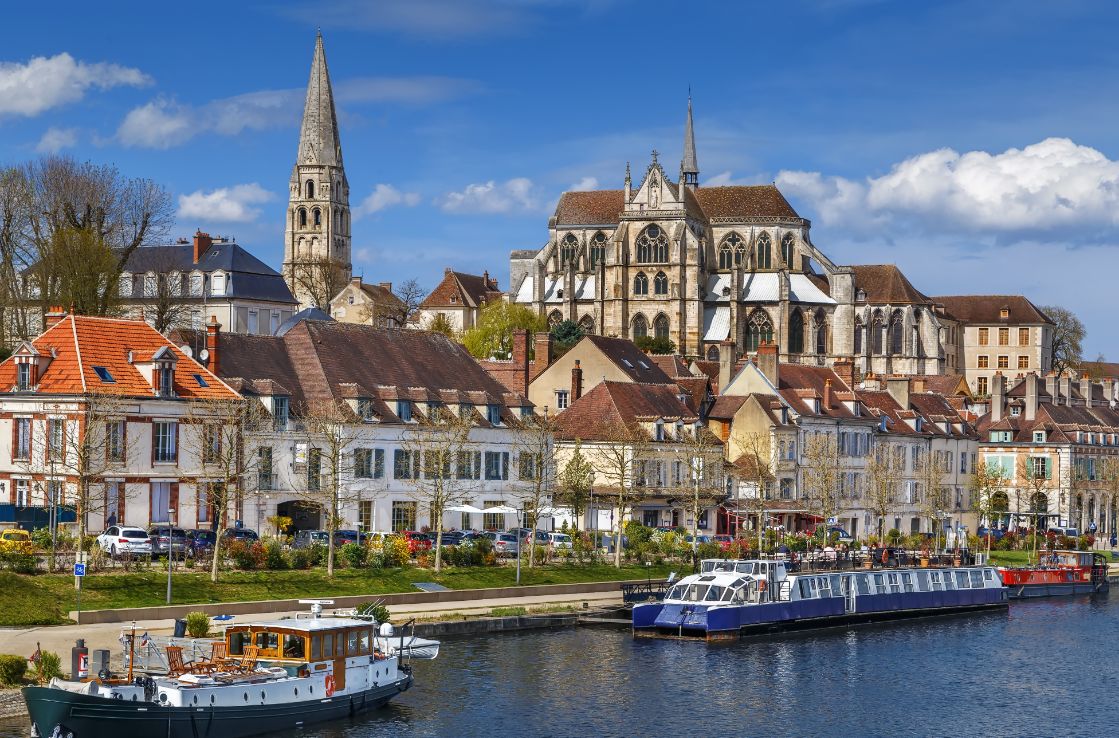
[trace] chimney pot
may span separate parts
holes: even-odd
[[[538,376],[550,365],[552,358],[552,348],[553,342],[551,332],[537,332],[534,336],[534,365],[533,372],[534,376]]]
[[[580,360],[576,359],[573,367],[571,371],[571,402],[573,402],[581,397],[582,389],[582,379],[583,372],[580,364]]]
[[[206,347],[208,355],[206,366],[212,373],[217,374],[220,366],[219,361],[219,335],[221,326],[217,321],[215,316],[211,314],[210,321],[206,327],[207,334],[206,339]]]
[[[209,234],[197,230],[194,236],[193,243],[193,263],[197,264],[201,258],[212,245],[213,241]]]

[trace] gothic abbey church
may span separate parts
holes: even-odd
[[[538,251],[514,251],[511,255],[511,297],[546,314],[551,322],[574,320],[588,333],[637,339],[642,336],[669,337],[681,353],[714,359],[733,345],[735,356],[754,351],[764,342],[778,344],[781,361],[830,365],[835,359],[853,359],[857,372],[935,374],[944,372],[943,326],[930,299],[915,289],[894,265],[838,266],[816,247],[810,236],[810,222],[799,215],[775,186],[700,186],[691,104],[689,99],[681,164],[676,182],[669,179],[654,151],[642,177],[635,183],[627,163],[623,189],[563,193],[549,222],[549,241]]]

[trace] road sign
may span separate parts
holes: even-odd
[[[73,574],[77,577],[81,577],[85,576],[86,570],[86,565],[83,563],[75,563],[73,566]]]
[[[831,525],[835,525],[838,521],[838,517],[829,517],[827,520],[827,524]]]

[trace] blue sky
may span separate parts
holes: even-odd
[[[476,273],[486,268],[507,286],[509,250],[543,245],[549,211],[563,189],[620,186],[627,159],[641,172],[655,147],[674,174],[689,84],[693,92],[701,183],[777,182],[798,211],[813,220],[812,240],[837,263],[897,263],[926,294],[1015,293],[1073,308],[1089,327],[1085,353],[1119,360],[1119,325],[1111,319],[1119,210],[1119,46],[1115,45],[1119,5],[1081,2],[902,2],[835,0],[773,3],[661,2],[653,0],[320,0],[314,3],[112,3],[20,4],[6,10],[8,33],[0,60],[0,162],[17,163],[51,150],[118,166],[127,175],[151,177],[171,189],[181,213],[172,237],[202,229],[232,236],[278,268],[282,253],[283,213],[316,28],[321,26],[338,104],[354,220],[354,270],[372,282],[416,278],[430,288],[448,265]]]

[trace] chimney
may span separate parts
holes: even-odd
[[[350,285],[356,288],[360,289],[362,285],[362,278],[359,276],[355,276],[350,278]]]
[[[488,289],[491,287],[491,283],[489,275],[488,270],[484,270],[483,275],[483,279],[484,287]]]
[[[381,282],[377,285],[384,290],[390,292],[392,291],[392,282]]]
[[[514,367],[518,373],[523,379],[522,392],[527,394],[527,389],[530,378],[529,373],[528,350],[528,333],[526,329],[514,329],[512,336],[512,362]]]
[[[550,364],[552,360],[552,337],[550,332],[537,332],[534,336],[534,367],[533,372],[534,376],[539,376]]]
[[[1003,417],[1005,406],[1005,379],[1001,372],[996,372],[991,381],[991,418],[992,422],[999,422]]]
[[[1093,404],[1092,393],[1092,383],[1091,379],[1087,373],[1083,373],[1080,382],[1080,391],[1084,399],[1085,407],[1091,408]]]
[[[65,310],[62,306],[52,306],[49,311],[44,315],[44,321],[45,329],[48,330],[58,324],[67,314]]]
[[[208,355],[206,366],[213,374],[218,374],[219,368],[219,345],[218,341],[221,324],[217,323],[216,316],[211,315],[210,321],[206,327],[206,348]]]
[[[1064,399],[1064,404],[1070,406],[1072,405],[1071,396],[1071,378],[1066,371],[1059,376],[1059,390],[1060,394]]]
[[[719,371],[717,379],[719,395],[725,393],[731,379],[736,357],[736,344],[732,341],[727,340],[722,342],[719,347]]]
[[[839,378],[846,386],[850,390],[854,389],[854,364],[853,360],[846,358],[836,359],[833,365],[833,370]]]
[[[1028,372],[1025,377],[1025,421],[1035,421],[1038,404],[1038,378],[1036,372]]]
[[[924,377],[918,376],[914,376],[911,380],[911,391],[915,393],[926,393],[926,381]]]
[[[825,379],[825,382],[823,392],[823,408],[826,413],[832,406],[832,384],[831,379]]]
[[[1051,403],[1055,405],[1059,403],[1057,391],[1058,387],[1058,382],[1056,372],[1049,371],[1046,375],[1045,379],[1046,391],[1050,398]]]
[[[583,384],[583,370],[581,369],[580,360],[576,359],[571,371],[571,392],[570,401],[573,402],[581,397]]]
[[[194,236],[193,243],[193,263],[197,264],[201,258],[212,245],[213,242],[209,234],[197,230]]]
[[[758,348],[756,357],[758,369],[762,372],[775,388],[779,388],[779,380],[778,347],[776,343],[763,343]]]
[[[905,376],[893,376],[887,378],[887,391],[903,410],[908,410],[910,407],[909,403],[910,383],[909,377]]]

